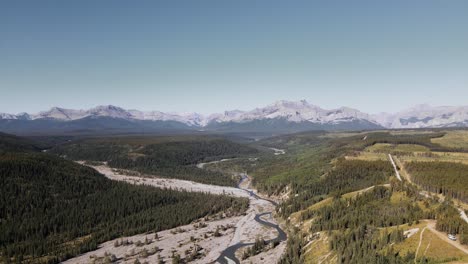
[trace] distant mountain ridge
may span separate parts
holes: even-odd
[[[150,111],[146,112],[132,109],[128,110],[113,105],[99,106],[86,110],[79,110],[54,107],[47,111],[43,111],[36,114],[21,113],[17,115],[0,113],[0,131],[17,133],[17,130],[42,131],[53,130],[58,133],[62,131],[86,131],[107,130],[146,131],[152,132],[163,130],[199,130],[237,132],[263,132],[267,131],[282,133],[309,130],[352,130],[394,128],[458,127],[468,127],[468,106],[448,106],[434,107],[427,105],[421,105],[393,114],[384,113],[376,115],[370,115],[349,107],[327,110],[303,100],[299,101],[288,101],[282,100],[266,106],[248,111],[235,110],[207,115],[196,113],[169,113],[157,111]]]
[[[254,120],[283,118],[293,122],[302,122],[306,121],[316,123],[334,123],[345,122],[351,119],[365,119],[370,121],[370,116],[355,109],[344,107],[332,110],[326,110],[311,104],[304,100],[296,102],[281,100],[262,108],[257,108],[250,111],[232,110],[205,116],[197,113],[168,113],[157,111],[152,111],[146,112],[135,110],[127,110],[113,105],[99,106],[86,110],[79,110],[54,107],[47,111],[43,111],[36,114],[21,113],[17,115],[9,114],[0,114],[0,119],[19,119],[24,120],[51,119],[65,121],[69,121],[81,119],[88,117],[106,117],[126,119],[161,121],[175,121],[194,126],[205,126],[213,122],[223,123],[224,122],[235,122],[240,123]]]
[[[468,127],[468,106],[431,106],[427,104],[421,104],[394,114],[383,113],[381,114],[372,116],[378,123],[387,128],[432,128],[455,127]]]

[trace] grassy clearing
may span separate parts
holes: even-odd
[[[393,144],[379,143],[373,145],[366,148],[365,151],[370,152],[382,153],[401,152],[428,152],[429,150],[430,149],[424,146],[413,144],[396,144],[398,145]]]
[[[468,131],[462,130],[464,131],[448,131],[443,137],[431,139],[431,142],[437,144],[447,147],[468,149]]]
[[[414,144],[397,144],[399,145],[379,143],[366,148],[365,150],[354,155],[347,156],[347,159],[357,159],[373,161],[374,160],[381,160],[388,159],[385,153],[395,153],[398,158],[403,162],[420,161],[435,161],[456,162],[468,164],[468,153],[458,152],[431,152],[427,147]],[[468,137],[461,144],[468,144]],[[462,131],[453,131],[457,133]],[[441,138],[433,139],[434,140],[438,140]],[[465,133],[467,137],[468,133]]]
[[[427,223],[423,222],[418,223],[420,224],[410,226],[407,224],[387,228],[388,230],[392,230],[397,228],[401,230],[405,231],[416,228],[419,228],[419,231],[413,235],[409,238],[405,239],[402,243],[395,244],[393,250],[394,248],[395,252],[400,252],[403,256],[409,254],[407,253],[411,253],[416,252],[419,242],[420,234],[423,228],[426,227]],[[383,231],[385,229],[382,229],[382,233]]]
[[[306,209],[293,213],[290,217],[291,223],[295,224],[300,224],[301,214],[306,211],[310,211],[317,210],[326,206],[330,205],[333,201],[334,197],[328,197],[321,201],[310,206]],[[374,188],[373,186],[367,188],[352,192],[347,193],[342,195],[341,197],[345,199],[349,199],[354,198],[359,194],[362,194],[373,189]],[[306,221],[302,223],[301,222],[303,231],[308,231],[310,227],[310,222]],[[386,184],[382,186],[390,186]]]
[[[419,161],[425,162],[435,161],[444,162],[448,162],[461,163],[468,164],[468,153],[454,152],[431,152],[429,156],[424,153],[418,152],[416,152],[412,154],[414,155],[402,155],[398,156],[399,159],[404,162]]]
[[[453,262],[464,263],[468,262],[468,257],[465,253],[441,239],[429,229],[427,227],[422,236],[422,239],[417,258],[424,256],[441,263]],[[395,244],[392,248],[403,256],[416,251],[418,247],[422,230],[427,226],[427,222],[420,222],[419,224],[410,226],[406,224],[398,227],[404,231],[415,228],[419,228],[419,231],[410,237],[406,239],[401,243]]]
[[[397,154],[400,156],[408,156],[409,158],[422,156],[420,157],[424,159],[426,154],[431,152],[428,148],[424,146],[413,144],[398,144],[398,145],[383,143],[379,143],[371,146],[367,147],[364,151],[356,152],[352,155],[345,156],[348,159],[354,159],[371,161],[382,160],[388,160],[388,154]],[[466,154],[464,153],[451,153],[454,157],[457,154]],[[460,156],[459,159],[465,159]],[[468,152],[466,156],[468,158]]]
[[[320,136],[318,137],[325,138],[341,138],[350,137],[354,136],[361,135],[364,137],[367,133],[367,132],[356,133],[354,132],[331,132]]]
[[[291,222],[293,225],[300,224],[301,220],[301,214],[306,211],[309,210],[317,210],[332,203],[333,199],[334,198],[330,197],[312,205],[306,209],[291,214],[290,218]],[[302,224],[302,228],[304,231],[308,231],[310,226],[303,223]]]
[[[336,254],[331,249],[329,243],[329,239],[326,232],[319,232],[319,238],[310,242],[304,249],[305,250],[304,259],[304,263],[334,263],[334,259],[336,258]]]
[[[421,243],[420,253],[418,257],[423,255],[429,258],[437,260],[442,262],[449,261],[461,261],[465,263],[468,261],[468,257],[465,253],[451,245],[441,239],[429,229],[426,229],[426,231],[423,235],[423,243]]]
[[[366,152],[359,152],[355,155],[351,156],[346,156],[346,159],[353,159],[371,161],[384,160],[388,160],[388,156],[384,153]]]
[[[405,156],[404,156],[399,159],[395,157],[394,158],[397,165],[400,169],[400,173],[404,178],[410,182],[412,182],[412,177],[410,173],[406,170],[405,164],[406,163],[408,162],[415,161],[444,161],[448,162],[453,160],[448,158],[446,160],[438,159],[418,159],[413,157]],[[448,153],[446,154],[452,155],[456,155],[461,154],[460,160],[457,161],[460,163],[467,164],[468,166],[468,157],[467,153]],[[459,207],[465,210],[468,210],[468,203],[466,203],[458,199],[452,198],[452,199],[458,208]],[[437,194],[426,190],[427,193],[433,196],[436,196],[440,199],[444,200],[445,196],[441,194]],[[424,210],[428,210],[426,207],[426,209],[422,206],[419,206]],[[399,160],[402,159],[405,163],[403,163],[403,162]],[[461,157],[467,157],[463,159]],[[420,204],[421,205],[421,202],[417,202]]]
[[[401,130],[397,131],[390,131],[390,134],[393,135],[419,135],[435,133],[433,131],[429,130],[423,130],[425,131],[417,130]]]
[[[390,197],[390,202],[393,204],[399,204],[404,200],[408,200],[408,198],[405,194],[404,192],[393,192],[391,198]]]

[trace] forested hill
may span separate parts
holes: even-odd
[[[39,151],[39,147],[33,141],[23,138],[8,134],[2,133],[0,131],[0,153],[8,151]]]
[[[195,166],[197,163],[256,154],[257,149],[221,138],[215,137],[181,137],[168,138],[162,137],[130,137],[98,138],[75,141],[54,148],[50,152],[75,160],[107,161],[109,166],[116,168],[135,170],[144,173],[157,175],[163,177],[184,179],[209,184],[235,186],[237,182],[229,175],[200,169]]]
[[[0,151],[0,263],[16,262],[55,263],[95,248],[100,243],[117,237],[165,229],[189,223],[194,220],[207,215],[219,212],[235,213],[245,210],[249,201],[222,196],[166,190],[111,181],[92,169],[47,153],[24,151],[19,144],[16,148],[21,151]],[[11,149],[16,149],[14,144]]]

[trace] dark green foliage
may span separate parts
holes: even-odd
[[[303,248],[306,244],[304,239],[301,234],[302,233],[296,232],[288,235],[288,237],[286,249],[279,262],[279,264],[300,264],[304,263],[303,256]]]
[[[406,144],[418,144],[428,146],[433,149],[441,147],[431,143],[430,138],[441,137],[445,133],[412,134],[394,135],[387,132],[377,132],[345,137],[328,138],[324,132],[310,132],[281,136],[260,141],[262,145],[287,149],[287,154],[280,157],[275,157],[268,159],[264,158],[251,174],[254,176],[254,183],[258,189],[269,194],[278,194],[288,185],[294,195],[283,206],[282,212],[284,216],[307,207],[323,199],[328,195],[339,195],[345,192],[367,187],[375,184],[382,183],[383,174],[389,176],[394,174],[389,162],[382,161],[378,164],[364,164],[368,161],[358,161],[355,168],[351,168],[349,174],[363,176],[348,181],[346,169],[340,169],[341,164],[331,164],[334,159],[358,151],[362,151],[367,147],[379,143]],[[373,173],[365,172],[361,175],[361,170],[373,170]],[[381,167],[380,169],[371,169],[376,166]],[[337,174],[329,177],[330,172]],[[346,167],[353,167],[353,165],[345,166]],[[338,182],[334,183],[336,177]]]
[[[425,146],[431,148],[435,148],[440,147],[432,143],[431,140],[432,138],[436,138],[444,136],[446,134],[443,132],[438,133],[416,134],[409,134],[393,135],[388,132],[380,132],[374,133],[369,134],[365,144],[367,146],[373,145],[378,143],[399,144],[415,144]]]
[[[361,189],[370,186],[387,182],[390,176],[394,173],[393,169],[388,161],[380,161],[346,160],[342,159],[337,162],[335,167],[326,177],[313,187],[310,191],[317,194],[336,194],[340,195],[352,191]]]
[[[328,231],[333,234],[330,239],[331,248],[338,253],[338,259],[339,263],[407,263],[415,257],[410,255],[403,258],[391,252],[384,254],[380,251],[393,243],[401,242],[404,238],[402,230],[396,229],[392,231],[386,231],[382,234],[378,228],[389,227],[406,223],[411,223],[416,220],[421,218],[423,214],[419,208],[408,201],[403,201],[398,204],[393,204],[389,201],[392,194],[392,189],[382,187],[376,187],[364,194],[352,199],[335,199],[331,205],[319,209],[312,214],[316,219],[311,227],[311,232],[324,231]]]
[[[449,152],[460,151],[464,151],[466,150],[446,147],[431,142],[431,138],[437,138],[445,136],[445,132],[422,133],[420,134],[398,134],[394,135],[389,132],[374,132],[366,134],[367,137],[366,140],[362,140],[364,136],[363,135],[348,137],[333,139],[330,143],[333,148],[338,150],[343,149],[349,151],[360,151],[370,146],[380,143],[384,143],[396,145],[399,144],[414,144],[424,146],[428,148],[432,151],[445,151]]]
[[[449,202],[445,202],[437,208],[436,213],[436,220],[437,218],[436,228],[437,230],[445,232],[449,234],[460,234],[460,242],[463,244],[468,244],[468,224],[460,216],[459,211],[452,206],[454,205]]]
[[[460,243],[467,245],[468,245],[468,227],[464,227],[460,232]]]
[[[385,183],[389,176],[394,174],[391,164],[387,161],[372,162],[368,161],[352,161],[333,163],[337,158],[363,150],[367,147],[379,143],[404,144],[417,144],[429,147],[431,149],[441,149],[442,147],[431,142],[431,138],[444,136],[444,132],[417,134],[409,134],[393,135],[388,132],[372,132],[365,134],[341,137],[328,137],[324,131],[281,136],[264,140],[259,143],[267,146],[287,149],[287,154],[279,157],[263,158],[251,173],[254,177],[254,184],[259,190],[268,194],[278,194],[288,188],[291,193],[290,198],[280,206],[282,215],[287,216],[291,213],[304,209],[311,205],[320,201],[330,195],[338,196],[344,193],[357,190],[377,184]],[[446,151],[453,151],[448,148],[442,148]]]
[[[398,229],[388,232],[384,230],[383,235],[379,230],[367,225],[361,225],[355,229],[341,230],[333,234],[330,239],[330,247],[338,253],[338,263],[345,263],[350,264],[354,263],[358,264],[363,263],[387,264],[394,263],[414,263],[414,254],[410,253],[403,257],[402,257],[397,253],[393,252],[391,246],[386,254],[382,254],[382,250],[390,244],[400,242],[404,240],[403,231]]]
[[[57,262],[89,250],[95,249],[99,243],[121,236],[165,229],[189,223],[195,219],[221,211],[228,212],[243,211],[247,206],[248,200],[197,193],[180,192],[144,186],[138,186],[109,180],[92,169],[51,155],[38,153],[4,153],[0,158],[0,251],[4,257],[33,258],[48,256],[48,262]]]
[[[267,244],[264,239],[258,238],[257,238],[252,246],[244,250],[242,257],[242,259],[246,259],[252,256],[259,254],[265,250],[267,246]]]
[[[287,149],[287,154],[281,157],[274,157],[259,166],[253,173],[256,177],[256,184],[270,193],[279,193],[283,187],[289,186],[290,198],[279,206],[281,215],[286,218],[291,214],[329,197],[333,197],[331,205],[315,210],[307,210],[301,214],[301,220],[314,218],[308,235],[314,232],[328,232],[331,248],[338,254],[338,263],[414,263],[414,253],[409,253],[403,257],[393,250],[391,244],[403,241],[403,232],[394,226],[407,223],[411,224],[425,218],[435,219],[438,213],[432,209],[438,205],[437,201],[427,200],[426,210],[422,211],[417,202],[422,199],[417,188],[404,182],[391,181],[391,188],[377,187],[352,199],[342,199],[341,194],[388,182],[394,172],[389,161],[360,161],[344,160],[339,158],[378,143],[403,144],[415,144],[422,145],[434,150],[454,151],[455,150],[431,143],[431,138],[444,136],[444,133],[410,134],[393,135],[386,132],[367,133],[353,136],[328,138],[322,133],[317,132],[283,136],[272,139],[265,140],[264,145]],[[304,263],[303,248],[307,242],[304,238],[306,234],[297,233],[288,237],[287,249],[280,263]],[[402,197],[399,201],[391,200],[392,195],[397,192]],[[463,226],[459,226],[460,240],[464,231]],[[456,219],[447,218],[449,223]],[[426,258],[417,261],[428,261]],[[443,219],[439,213],[438,219]]]
[[[312,204],[320,201],[322,197],[330,195],[339,196],[345,193],[365,188],[371,186],[385,183],[393,173],[393,169],[388,161],[373,161],[347,160],[341,159],[336,163],[335,168],[324,177],[303,187],[304,191],[297,196],[280,205],[282,215],[288,215],[292,213],[306,208]]]
[[[39,147],[37,146],[36,142],[23,138],[12,135],[6,134],[0,132],[0,155],[2,152],[15,151],[38,151]]]
[[[60,146],[52,150],[56,154],[62,155],[74,160],[84,160],[107,161],[109,166],[117,168],[136,170],[143,173],[151,174],[155,174],[159,176],[191,180],[203,183],[222,185],[235,186],[236,182],[231,176],[218,172],[199,169],[195,165],[201,162],[206,162],[218,159],[237,157],[235,156],[254,154],[257,150],[246,146],[223,139],[217,138],[202,138],[190,139],[179,138],[176,140],[162,140],[156,143],[151,138],[147,139],[139,139],[120,137],[112,140],[100,139],[86,140],[72,143]]]
[[[165,121],[159,120],[129,120],[120,118],[88,116],[84,118],[63,122],[65,121],[52,119],[19,120],[10,120],[0,119],[0,130],[8,133],[20,135],[30,135],[34,136],[41,135],[84,135],[88,136],[120,134],[131,134],[140,133],[145,134],[152,133],[157,134],[166,133],[177,133],[194,131],[194,127],[189,126],[183,123],[169,120]]]
[[[346,199],[335,199],[331,205],[323,207],[311,214],[318,217],[311,226],[312,232],[327,230],[347,229],[348,228],[355,229],[363,225],[378,227],[388,227],[412,222],[421,218],[423,216],[421,209],[410,201],[401,201],[397,205],[390,203],[390,198],[393,192],[388,188],[378,186],[362,195],[358,195],[356,198]]]
[[[430,161],[432,162],[410,162],[406,164],[406,168],[411,175],[413,181],[427,190],[436,193],[449,197],[459,199],[465,202],[468,202],[468,165],[458,163]]]

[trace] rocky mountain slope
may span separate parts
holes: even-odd
[[[344,107],[338,109],[326,110],[302,100],[297,102],[289,101],[278,101],[272,104],[262,108],[257,108],[250,111],[244,111],[236,110],[204,116],[197,113],[166,113],[158,111],[144,112],[136,110],[127,110],[113,105],[99,106],[86,110],[77,110],[54,107],[47,111],[40,112],[36,114],[29,114],[23,113],[18,115],[8,114],[0,114],[0,119],[18,119],[25,120],[48,119],[67,121],[77,120],[89,117],[106,117],[126,119],[160,121],[176,121],[194,126],[205,126],[213,122],[221,123],[228,122],[233,122],[240,123],[254,120],[271,119],[285,119],[292,122],[332,123],[347,122],[358,119],[372,121],[369,115],[361,112],[355,109]]]
[[[152,132],[163,129],[178,130],[202,130],[236,132],[274,132],[279,133],[309,130],[352,130],[390,128],[462,127],[468,126],[468,106],[448,106],[434,107],[427,105],[421,105],[393,114],[383,113],[375,115],[369,115],[358,110],[346,107],[329,110],[311,104],[304,100],[298,101],[288,101],[282,100],[266,106],[248,111],[234,110],[208,115],[204,115],[197,113],[168,113],[157,111],[144,112],[137,110],[127,110],[113,105],[99,106],[86,110],[77,110],[54,107],[47,111],[40,112],[36,114],[21,113],[17,115],[11,114],[0,114],[0,131],[15,133],[20,129],[47,131],[54,127],[57,132],[66,131],[105,129],[109,130],[122,129],[134,132],[139,132],[143,131]]]
[[[468,127],[468,106],[441,106],[435,107],[425,104],[422,105],[418,105],[409,109],[393,114],[382,113],[382,114],[372,116],[373,119],[386,128],[417,128],[440,127]]]

